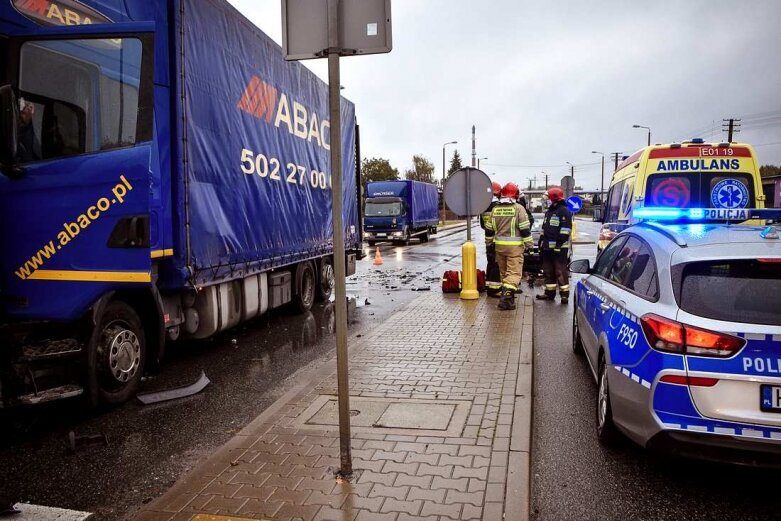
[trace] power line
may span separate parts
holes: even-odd
[[[569,170],[570,166],[566,164],[539,165],[521,165],[511,164],[489,163],[483,163],[487,166],[509,168],[565,168]],[[600,161],[595,163],[591,163],[575,164],[574,167],[584,167],[588,166],[599,165]]]

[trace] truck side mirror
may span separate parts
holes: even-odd
[[[0,87],[0,169],[7,175],[18,175],[17,159],[18,139],[18,127],[20,118],[17,98],[12,88],[9,84],[5,84]]]

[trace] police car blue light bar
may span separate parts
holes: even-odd
[[[724,221],[735,222],[751,220],[781,220],[781,209],[753,209],[749,208],[735,209],[711,208],[680,208],[658,207],[641,207],[633,210],[634,216],[638,219],[657,221],[675,221],[679,220],[692,221]]]

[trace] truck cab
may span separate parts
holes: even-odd
[[[364,229],[369,245],[373,246],[379,241],[390,240],[407,244],[409,240],[409,226],[407,220],[407,210],[405,202],[400,197],[386,196],[367,198],[364,209]]]
[[[408,180],[373,182],[367,184],[364,211],[364,236],[370,247],[381,241],[391,241],[395,244],[409,244],[411,238],[418,237],[421,242],[427,242],[431,234],[436,234],[438,219],[438,197],[437,188],[431,184]]]

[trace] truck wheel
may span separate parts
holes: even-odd
[[[321,259],[320,273],[319,274],[316,295],[316,299],[320,302],[326,302],[330,299],[334,286],[334,272],[333,263],[330,257],[325,257]]]
[[[315,300],[316,284],[315,270],[312,262],[302,262],[297,265],[295,275],[295,293],[292,300],[293,304],[301,313],[305,313],[310,310]]]
[[[368,242],[367,240],[369,247],[375,247],[376,243],[377,242],[373,241],[369,240]]]
[[[404,245],[409,245],[410,243],[411,238],[409,230],[407,230],[403,241],[402,241]]]
[[[420,237],[421,243],[428,242],[429,240],[429,232],[427,229],[427,231],[423,233]]]
[[[106,307],[90,340],[88,352],[88,388],[91,405],[96,406],[103,404],[115,405],[125,402],[137,392],[143,373],[146,355],[145,335],[140,318],[132,307],[121,301],[112,301]]]

